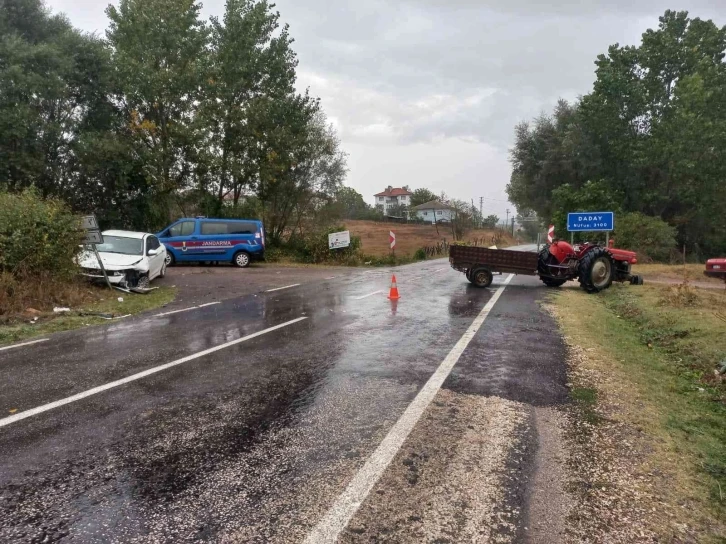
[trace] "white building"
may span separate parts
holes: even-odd
[[[392,186],[388,186],[386,190],[375,195],[375,206],[380,209],[384,215],[389,215],[389,210],[397,209],[400,206],[409,206],[413,193],[409,191],[409,187],[405,186],[401,188],[393,188]]]
[[[416,213],[416,217],[421,220],[432,223],[439,222],[451,222],[456,216],[455,208],[436,200],[434,200],[412,208],[412,210]]]

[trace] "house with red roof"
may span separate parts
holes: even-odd
[[[407,185],[400,188],[395,188],[389,185],[384,191],[374,195],[375,201],[375,206],[381,210],[384,215],[389,215],[389,211],[391,212],[400,210],[400,206],[410,206],[412,193]]]

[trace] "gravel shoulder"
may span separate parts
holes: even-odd
[[[561,290],[545,308],[558,318],[568,346],[568,379],[573,401],[566,413],[564,439],[568,453],[568,486],[575,504],[567,520],[567,542],[611,542],[624,543],[657,542],[723,542],[726,537],[724,500],[708,492],[709,483],[701,469],[706,456],[699,455],[696,437],[687,435],[699,424],[698,405],[706,400],[690,400],[694,387],[689,390],[675,373],[673,355],[664,360],[654,346],[644,343],[631,324],[608,309],[606,300],[613,293],[592,297],[587,315],[582,315],[582,296],[572,290]]]

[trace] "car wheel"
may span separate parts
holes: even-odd
[[[148,274],[143,276],[139,277],[136,287],[142,289],[148,289],[150,286],[150,282]]]
[[[165,259],[165,266],[172,266],[175,264],[175,260],[174,255],[170,252],[172,251],[167,251]]]
[[[250,256],[247,252],[241,251],[235,254],[233,260],[234,265],[240,268],[245,268],[249,266],[250,262]]]
[[[166,271],[167,265],[166,260],[162,265],[161,272],[160,270],[159,276],[160,278],[164,278],[166,275]]]

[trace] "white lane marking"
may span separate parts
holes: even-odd
[[[222,303],[219,301],[215,301],[217,302],[212,302],[199,305],[191,307],[163,313],[156,314],[152,317],[158,317],[165,316],[197,309],[206,307]]]
[[[336,276],[333,276],[325,278],[327,280],[331,280],[336,278]]]
[[[21,347],[35,344],[47,341],[50,339],[47,338],[16,344],[3,347],[0,347],[0,351],[8,350]]]
[[[277,330],[308,319],[307,317],[301,317],[296,319],[265,329],[241,338],[207,349],[185,357],[126,377],[53,402],[0,419],[0,428],[21,420],[71,403],[108,390],[140,379],[179,365],[227,348]]]
[[[384,293],[384,290],[379,290],[362,296],[352,297],[353,300],[361,300],[372,296],[377,294]]]
[[[294,284],[282,287],[270,289],[269,289],[264,292],[273,292],[290,288],[295,287],[300,285],[299,282],[298,284]]]
[[[444,270],[446,270],[446,268],[443,268],[439,269],[428,272],[425,274],[406,279],[405,277],[404,280],[409,281],[413,281],[426,277]]]
[[[513,276],[512,274],[495,293],[424,386],[361,469],[357,473],[346,489],[338,498],[325,516],[308,535],[304,543],[309,544],[335,543],[340,535],[395,456],[457,362],[486,319]]]

